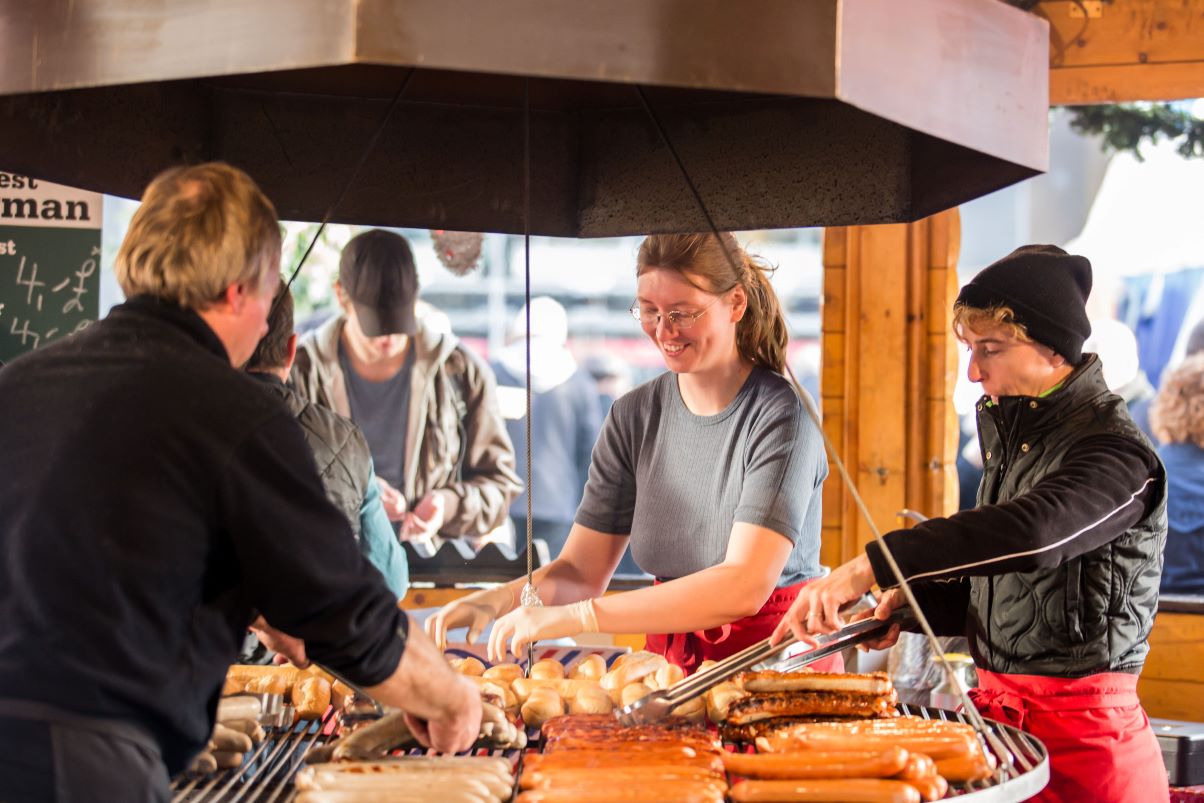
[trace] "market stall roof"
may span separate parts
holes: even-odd
[[[640,94],[641,88],[720,228],[740,229],[910,221],[1040,173],[1047,165],[1048,29],[1045,21],[995,0],[320,0],[178,0],[0,0],[0,164],[0,169],[118,195],[136,196],[155,173],[172,164],[222,158],[251,172],[287,219],[319,220],[355,169],[399,90],[405,88],[358,176],[334,213],[334,221],[482,231],[523,232],[524,95],[530,89],[531,233],[561,236],[601,236],[707,228]]]

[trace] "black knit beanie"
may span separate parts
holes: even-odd
[[[1013,310],[1016,322],[1022,325],[1032,339],[1052,349],[1073,365],[1081,360],[1083,343],[1092,330],[1086,311],[1086,302],[1092,287],[1091,263],[1084,257],[1072,255],[1054,245],[1026,245],[980,271],[961,291],[955,303],[981,309],[1005,305]]]

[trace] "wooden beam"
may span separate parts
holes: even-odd
[[[1199,97],[1204,96],[1204,61],[1144,65],[1084,67],[1051,69],[1050,80],[1050,105],[1073,105],[1129,102],[1134,100],[1167,101]]]
[[[956,458],[957,422],[950,403],[957,366],[956,347],[948,326],[950,308],[957,291],[956,271],[960,226],[956,208],[913,224],[828,228],[824,240],[823,352],[821,386],[825,430],[847,466],[877,526],[884,531],[896,528],[895,514],[905,506],[930,516],[950,514],[957,506]],[[820,558],[831,567],[860,554],[872,536],[834,467],[823,489],[823,538]]]
[[[1187,0],[1113,0],[1086,4],[1092,15],[1084,17],[1079,4],[1068,0],[1045,0],[1033,10],[1050,21],[1050,104],[1058,105],[1187,99],[1204,96],[1204,4]]]

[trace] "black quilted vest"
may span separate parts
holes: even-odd
[[[1147,640],[1155,615],[1167,525],[1165,480],[1161,476],[1156,484],[1157,503],[1142,521],[1109,543],[1051,569],[972,578],[968,627],[978,665],[996,672],[1076,678],[1105,671],[1139,673],[1148,650]],[[985,397],[977,403],[977,419],[985,470],[978,494],[978,505],[1000,504],[1025,493],[1050,472],[1057,470],[1070,447],[1081,439],[1102,434],[1119,435],[1152,447],[1128,414],[1124,400],[1108,391],[1098,355],[1088,354],[1060,389],[1044,398],[1002,397],[999,405],[989,405]]]

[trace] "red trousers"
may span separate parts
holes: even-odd
[[[1153,803],[1169,800],[1168,778],[1157,741],[1136,694],[1137,676],[1123,673],[1102,673],[1075,679],[996,673],[978,670],[980,686],[969,693],[984,716],[1020,728],[1041,740],[1050,754],[1050,782],[1034,800],[1050,803]]]
[[[645,649],[664,655],[668,661],[683,668],[687,674],[693,673],[704,660],[722,660],[766,638],[771,634],[802,588],[808,581],[793,586],[777,588],[757,613],[716,628],[688,633],[664,634],[648,634]],[[841,655],[837,654],[816,662],[809,667],[817,671],[842,672],[844,664]]]

